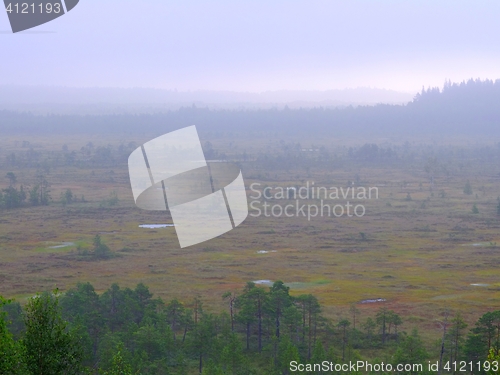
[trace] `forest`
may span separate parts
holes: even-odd
[[[500,310],[487,312],[470,329],[459,314],[444,317],[442,342],[437,353],[430,352],[424,344],[417,329],[405,332],[405,318],[383,306],[379,308],[374,318],[362,316],[354,303],[349,310],[350,316],[336,322],[322,316],[322,307],[313,294],[290,296],[288,286],[277,280],[269,289],[250,282],[239,292],[227,292],[220,296],[226,306],[226,311],[217,314],[207,311],[198,297],[186,304],[176,299],[166,301],[155,297],[142,282],[133,289],[114,284],[100,296],[90,283],[82,283],[62,294],[57,290],[34,295],[23,308],[18,302],[1,299],[2,311],[0,318],[0,374],[105,374],[109,375],[150,374],[178,374],[233,375],[302,373],[291,370],[290,363],[320,363],[327,361],[336,364],[370,359],[371,363],[416,364],[439,358],[441,370],[453,374],[453,363],[481,363],[481,372],[476,369],[470,373],[481,374],[500,358]],[[374,348],[383,349],[383,357],[366,357]],[[345,372],[315,371],[314,374],[336,374]],[[499,374],[490,368],[489,374]],[[409,375],[415,372],[400,372]]]
[[[447,82],[442,89],[435,87],[422,90],[412,101],[405,105],[352,106],[328,108],[290,109],[226,110],[212,110],[194,106],[150,114],[70,115],[36,115],[29,113],[0,110],[0,122],[4,135],[20,133],[35,134],[74,134],[89,132],[96,134],[119,133],[123,135],[151,133],[160,134],[194,124],[202,131],[215,133],[226,132],[253,134],[257,132],[297,134],[302,135],[316,132],[330,136],[368,135],[372,136],[391,135],[405,136],[451,134],[461,134],[474,135],[487,133],[491,135],[499,135],[499,130],[496,119],[500,116],[500,108],[497,104],[500,100],[500,80],[471,80],[458,83]]]

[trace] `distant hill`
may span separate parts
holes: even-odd
[[[356,135],[371,136],[433,134],[450,135],[461,134],[490,136],[500,136],[500,80],[490,81],[470,80],[465,82],[454,84],[448,82],[442,89],[434,88],[423,90],[410,103],[403,105],[380,104],[372,106],[353,106],[326,108],[276,109],[213,109],[191,106],[169,111],[138,114],[129,114],[123,113],[85,116],[79,115],[39,115],[9,111],[0,111],[0,128],[2,133],[31,132],[41,133],[82,132],[100,133],[104,132],[161,134],[175,129],[194,124],[202,131],[254,133],[263,132],[274,134],[308,134],[312,132],[334,136]]]
[[[213,109],[262,109],[275,107],[280,108],[287,106],[291,108],[333,107],[353,105],[372,105],[380,103],[393,104],[400,104],[409,102],[415,94],[382,89],[370,88],[360,88],[339,90],[317,91],[269,91],[260,93],[221,91],[192,91],[188,92],[143,88],[78,88],[35,86],[14,86],[2,85],[0,89],[0,109],[45,113],[90,114],[121,113],[154,112],[176,109],[185,106],[207,107]]]

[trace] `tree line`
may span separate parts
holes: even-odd
[[[471,80],[458,83],[447,82],[442,89],[436,88],[423,89],[408,105],[385,105],[327,108],[291,109],[225,110],[211,110],[207,108],[185,107],[178,110],[150,114],[78,115],[34,115],[26,112],[0,111],[0,121],[4,134],[59,134],[82,133],[101,134],[105,133],[134,134],[163,134],[176,129],[195,124],[203,131],[216,135],[220,133],[232,134],[239,133],[250,135],[255,133],[304,135],[313,132],[334,136],[358,135],[404,135],[441,134],[452,135],[461,134],[472,135],[480,133],[485,135],[500,134],[497,124],[500,117],[500,108],[497,104],[500,100],[500,80]]]
[[[9,181],[9,187],[0,190],[0,208],[17,208],[26,205],[36,206],[43,205],[48,205],[51,199],[50,194],[50,185],[46,178],[46,175],[39,171],[36,176],[36,183],[30,187],[26,187],[21,184],[18,189],[17,185],[17,176],[12,172],[7,172],[6,177]]]
[[[218,314],[207,311],[199,297],[186,304],[174,299],[168,302],[154,296],[142,282],[134,288],[120,288],[116,283],[99,295],[90,283],[81,283],[64,293],[56,291],[42,293],[28,299],[25,307],[14,301],[0,299],[0,373],[21,375],[92,374],[112,375],[147,374],[196,374],[215,375],[290,374],[290,361],[301,363],[346,363],[350,361],[369,360],[373,363],[424,363],[437,357],[444,372],[446,362],[461,361],[485,361],[500,356],[500,311],[486,312],[468,332],[467,325],[459,314],[450,319],[445,318],[442,342],[439,353],[432,353],[415,329],[408,333],[404,329],[404,317],[385,307],[380,308],[375,316],[362,319],[357,305],[352,305],[347,316],[334,322],[323,315],[321,303],[311,293],[292,297],[288,286],[277,280],[269,289],[249,281],[239,293],[228,292],[221,296],[228,309]],[[339,372],[317,371],[314,374],[340,374]]]

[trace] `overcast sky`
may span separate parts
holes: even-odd
[[[25,33],[11,34],[6,12],[0,13],[0,84],[33,84],[75,86],[146,87],[185,90],[227,90],[259,92],[269,90],[323,90],[362,87],[374,87],[413,92],[424,86],[442,86],[445,79],[459,81],[469,78],[500,78],[500,1],[425,1],[351,0],[337,1],[254,0],[206,1],[174,0],[80,0],[80,4],[64,16]]]

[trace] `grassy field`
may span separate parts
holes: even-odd
[[[199,295],[209,309],[219,310],[225,308],[221,296],[224,292],[241,289],[247,281],[266,280],[282,280],[290,286],[292,294],[312,293],[318,297],[327,315],[333,319],[347,317],[350,304],[358,303],[362,321],[384,305],[402,314],[404,331],[418,326],[430,340],[440,335],[439,321],[444,310],[461,311],[466,321],[472,323],[484,312],[500,308],[500,222],[497,213],[497,198],[500,194],[498,167],[465,161],[450,162],[447,173],[436,173],[432,187],[423,162],[388,165],[369,163],[348,163],[344,159],[314,167],[261,168],[254,161],[260,153],[272,153],[278,146],[264,136],[259,140],[221,136],[211,141],[215,149],[230,156],[245,152],[249,155],[247,161],[240,161],[247,188],[255,181],[270,187],[303,186],[310,180],[317,186],[343,186],[357,178],[357,186],[378,187],[378,199],[365,200],[366,214],[362,217],[315,217],[309,221],[303,217],[250,217],[236,229],[205,243],[181,249],[173,227],[154,229],[139,228],[139,224],[172,223],[168,213],[145,211],[135,207],[130,189],[126,162],[112,167],[93,165],[83,167],[61,166],[50,168],[47,174],[53,200],[49,206],[29,207],[0,211],[0,294],[21,301],[39,291],[56,288],[64,291],[80,282],[91,282],[98,291],[105,291],[113,282],[128,287],[143,281],[157,297],[187,301]],[[121,141],[142,143],[151,138],[123,139],[94,139],[90,136],[70,137],[41,137],[17,136],[0,140],[0,187],[6,188],[10,182],[4,176],[11,171],[15,173],[19,184],[33,185],[38,168],[10,166],[3,162],[8,154],[28,152],[24,140],[45,157],[67,145],[68,150],[77,152],[90,141],[97,145],[118,145]],[[90,247],[97,233],[117,256],[99,261],[79,256],[78,248]],[[344,153],[349,143],[340,140],[302,139],[300,144],[330,147]],[[60,193],[70,188],[79,201],[64,206],[58,201]],[[105,203],[114,191],[119,198],[118,205],[109,206]],[[386,302],[361,304],[364,299],[384,298]],[[463,189],[469,179],[474,193],[466,196]],[[305,204],[319,204],[319,200],[305,200]],[[480,213],[472,213],[474,203]],[[270,204],[286,204],[284,200]]]

